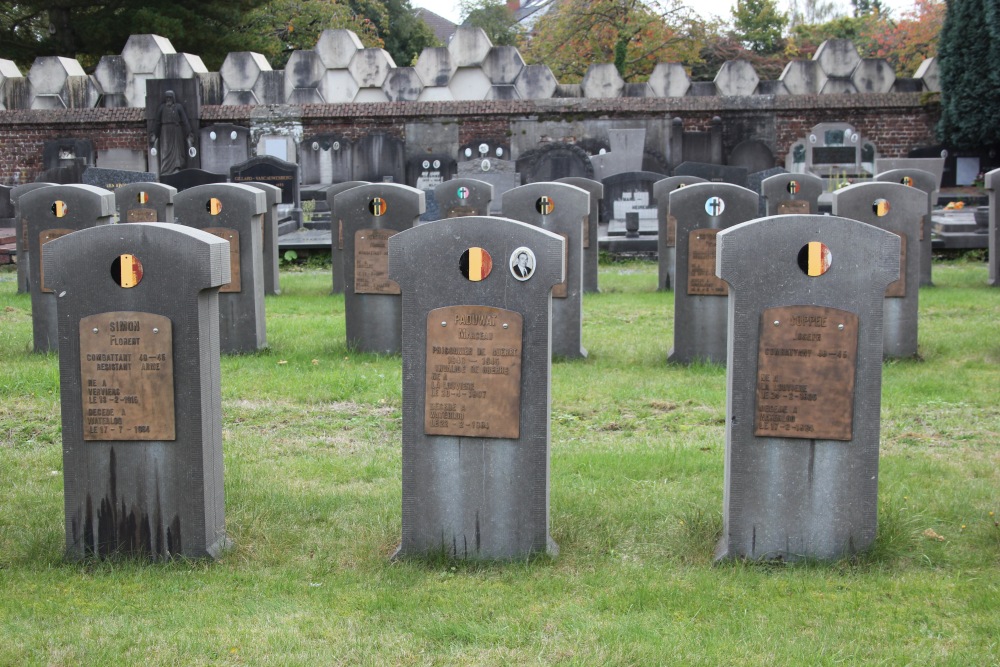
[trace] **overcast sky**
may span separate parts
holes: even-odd
[[[717,16],[727,20],[731,17],[731,9],[735,4],[735,0],[684,0],[685,4],[689,5],[704,17]],[[456,23],[460,22],[461,12],[458,0],[411,0],[410,5],[416,7],[424,7]],[[915,0],[883,0],[883,5],[892,9],[897,18],[905,11],[913,8]],[[851,6],[849,0],[833,0],[843,7],[846,14]],[[779,6],[787,9],[789,0],[779,0]]]

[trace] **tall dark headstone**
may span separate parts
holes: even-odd
[[[47,279],[53,268],[41,259],[41,248],[55,239],[86,228],[113,223],[115,211],[114,194],[100,188],[79,184],[71,184],[38,188],[25,193],[18,198],[18,209],[26,229],[27,245],[31,258],[29,284],[32,306],[33,350],[40,353],[59,350],[56,304],[58,294]]]
[[[471,216],[484,216],[489,215],[489,210],[493,197],[493,187],[490,183],[470,178],[454,178],[434,186],[434,197],[438,207],[440,219]]]
[[[608,236],[622,236],[625,232],[625,223],[629,213],[637,213],[639,223],[639,233],[643,235],[652,235],[657,233],[657,206],[654,194],[654,185],[665,177],[656,172],[624,172],[605,178],[603,182],[604,189],[603,207],[601,219],[608,223]]]
[[[799,174],[783,173],[766,178],[761,183],[761,195],[765,204],[765,214],[769,216],[791,214],[820,214],[818,200],[823,191],[824,183],[822,179],[811,174]]]
[[[126,184],[115,190],[116,203],[119,223],[152,222],[161,222],[170,223],[174,222],[173,203],[177,190],[171,186],[154,182]]]
[[[900,168],[882,172],[876,175],[875,180],[881,182],[893,182],[917,188],[927,194],[927,206],[926,211],[922,218],[919,232],[920,254],[920,286],[932,285],[932,210],[937,198],[940,187],[938,177],[928,171],[912,168]]]
[[[729,284],[726,441],[723,533],[715,557],[763,560],[836,559],[869,549],[876,534],[882,354],[881,319],[885,287],[898,276],[899,241],[896,235],[851,220],[831,216],[789,215],[755,220],[719,232],[717,274]]]
[[[400,233],[390,240],[390,275],[403,291],[403,408],[402,539],[396,557],[441,554],[464,559],[516,559],[539,553],[557,554],[558,548],[549,533],[550,387],[551,383],[550,320],[551,290],[565,276],[563,238],[536,227],[503,218],[472,217],[434,221]],[[527,277],[515,271],[521,252],[534,258]]]
[[[279,237],[278,230],[279,224],[278,203],[281,197],[281,191],[278,187],[264,183],[249,182],[245,184],[262,190],[266,197],[266,208],[263,217],[263,241],[262,245],[263,261],[264,291],[265,295],[277,295],[281,293],[280,287],[279,260]]]
[[[599,293],[598,273],[599,253],[598,243],[599,221],[604,193],[604,186],[601,182],[581,177],[565,177],[556,180],[557,183],[564,183],[578,187],[588,192],[591,198],[590,211],[584,228],[583,247],[584,256],[583,261],[583,293]]]
[[[219,237],[171,224],[141,224],[97,226],[53,241],[42,250],[51,285],[59,294],[59,353],[65,500],[66,550],[70,558],[130,555],[155,559],[216,557],[228,543],[225,531],[217,288],[229,280],[228,246]]]
[[[989,171],[985,176],[985,187],[989,193],[988,254],[988,284],[995,286],[1000,286],[1000,215],[998,197],[998,191],[1000,191],[1000,169]]]
[[[338,215],[335,198],[339,193],[357,186],[368,185],[368,181],[349,181],[341,183],[334,184],[326,189],[328,205],[331,211],[331,249],[333,294],[339,294],[344,293],[344,260],[343,255],[344,247],[343,224],[343,217]]]
[[[234,183],[243,183],[258,182],[276,186],[280,188],[282,192],[280,203],[292,205],[296,209],[301,208],[301,202],[299,190],[299,165],[271,156],[264,155],[255,157],[230,168],[230,180]]]
[[[658,290],[667,290],[672,289],[676,258],[676,219],[670,212],[669,204],[670,202],[669,193],[677,189],[698,183],[706,182],[703,178],[690,176],[674,176],[655,181],[653,188],[653,194],[657,209],[657,216],[658,284]]]
[[[15,246],[17,257],[17,293],[30,293],[30,246],[27,235],[27,226],[24,218],[19,212],[19,201],[21,196],[33,190],[56,184],[44,182],[34,182],[11,187],[10,196],[10,201],[13,212],[15,235]]]

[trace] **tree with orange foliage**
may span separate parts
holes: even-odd
[[[935,56],[937,52],[938,39],[946,13],[946,4],[940,0],[915,0],[913,8],[903,13],[901,19],[897,21],[888,20],[870,23],[867,28],[868,57],[885,58],[899,76],[912,76],[923,60]]]

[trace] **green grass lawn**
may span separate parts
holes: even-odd
[[[227,524],[236,546],[216,562],[65,561],[58,360],[54,355],[31,355],[30,298],[16,294],[14,273],[0,274],[0,665],[199,665],[203,664],[384,665],[627,665],[1000,664],[1000,289],[987,287],[985,264],[961,260],[934,264],[936,286],[921,290],[920,360],[884,364],[878,539],[873,550],[859,559],[828,564],[712,564],[713,550],[721,529],[726,370],[718,366],[670,367],[665,360],[672,341],[672,293],[655,291],[657,266],[641,262],[601,265],[601,293],[584,297],[584,339],[588,360],[554,363],[552,385],[551,533],[562,551],[558,557],[492,565],[438,560],[389,562],[401,531],[401,359],[349,353],[344,344],[343,297],[330,295],[329,271],[284,272],[281,297],[267,297],[268,353],[222,359]]]

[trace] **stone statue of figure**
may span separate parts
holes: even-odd
[[[159,175],[174,174],[185,167],[188,151],[194,144],[192,129],[183,105],[176,102],[174,92],[169,90],[164,93],[164,100],[159,106],[153,120],[150,136],[150,145],[157,150],[159,161]]]

